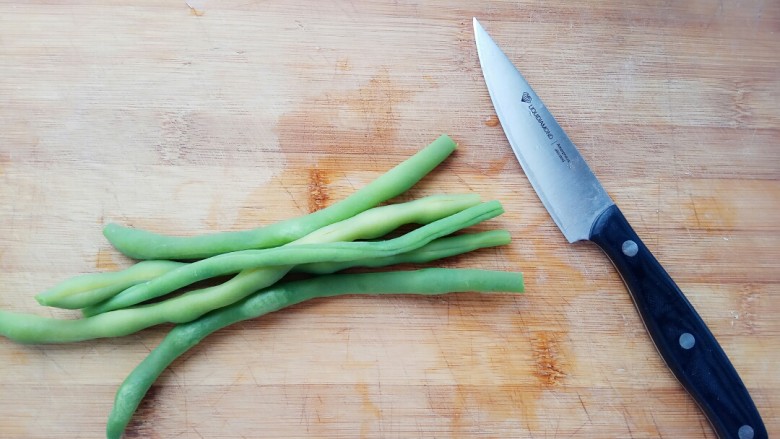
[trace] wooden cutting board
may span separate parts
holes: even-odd
[[[192,0],[167,2],[0,2],[0,309],[63,317],[77,314],[38,306],[34,294],[72,275],[121,269],[132,264],[101,237],[102,226],[112,222],[181,235],[249,228],[309,212],[343,198],[445,132],[458,141],[459,151],[402,199],[443,192],[474,192],[505,203],[506,214],[480,227],[509,229],[515,241],[510,245],[444,261],[437,265],[524,271],[527,291],[523,296],[352,297],[314,301],[218,332],[172,365],[148,395],[128,430],[128,437],[435,438],[714,438],[708,423],[656,354],[618,275],[605,257],[591,244],[568,245],[541,205],[511,153],[484,86],[472,38],[471,17],[478,17],[541,95],[623,211],[711,327],[750,390],[772,436],[780,436],[780,130],[780,3],[773,1],[508,1],[504,2],[318,1],[285,2]],[[66,345],[24,346],[0,339],[0,438],[100,437],[118,385],[171,328],[165,325],[122,338]]]

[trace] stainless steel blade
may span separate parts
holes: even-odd
[[[489,93],[506,136],[526,175],[548,211],[569,242],[588,239],[594,221],[601,213],[614,204],[566,134],[521,74],[474,17],[475,38],[479,58]]]

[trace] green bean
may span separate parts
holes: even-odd
[[[98,338],[124,336],[161,323],[183,323],[193,320],[210,311],[237,302],[258,289],[258,285],[268,286],[286,274],[277,270],[252,269],[243,271],[225,283],[200,290],[194,290],[161,302],[112,311],[82,319],[68,320],[47,318],[34,315],[0,311],[0,335],[22,343],[64,343]],[[416,249],[436,239],[503,213],[503,209],[498,201],[490,201],[470,208],[423,226],[400,237],[381,242],[343,242],[324,244],[307,244],[270,249],[246,256],[248,262],[240,257],[230,263],[241,263],[247,266],[255,265],[270,254],[283,265],[328,261],[340,261],[388,256]]]
[[[107,439],[120,438],[142,399],[160,375],[173,361],[213,332],[237,322],[258,317],[310,299],[355,294],[375,295],[386,294],[403,294],[436,295],[457,292],[511,292],[518,293],[523,291],[522,273],[496,271],[433,268],[424,270],[374,273],[329,275],[301,281],[285,283],[263,290],[228,307],[214,311],[192,322],[176,326],[163,340],[130,374],[119,387],[107,424]]]
[[[291,269],[294,263],[288,263],[285,256],[291,253],[286,249],[314,243],[323,243],[375,238],[386,234],[404,224],[413,223],[424,224],[441,219],[478,204],[481,198],[475,194],[458,194],[454,195],[434,195],[409,202],[383,206],[370,209],[348,219],[329,225],[285,246],[268,249],[239,251],[215,256],[184,265],[147,282],[132,287],[101,303],[83,310],[85,317],[105,312],[128,307],[159,297],[196,282],[213,277],[236,273],[242,270],[273,266],[275,270],[284,274]],[[269,274],[270,283],[278,280],[278,276]],[[310,253],[310,249],[306,248],[293,254]]]
[[[511,239],[509,232],[505,230],[491,230],[489,231],[457,235],[437,239],[416,250],[403,253],[397,255],[343,262],[326,262],[303,264],[295,266],[292,271],[313,274],[328,274],[355,267],[369,267],[373,268],[406,263],[425,263],[468,252],[483,248],[492,247],[509,244]]]
[[[42,305],[70,309],[78,309],[101,302],[132,286],[148,281],[183,265],[181,262],[161,260],[150,260],[139,262],[124,270],[115,272],[91,273],[70,278],[60,283],[48,290],[38,294],[35,298]]]
[[[266,226],[244,231],[224,232],[188,237],[166,236],[139,229],[134,229],[111,223],[104,228],[104,235],[119,251],[130,257],[137,259],[197,259],[240,250],[276,247],[293,241],[327,225],[346,219],[399,195],[409,189],[451,154],[456,148],[455,142],[446,135],[442,135],[428,146],[343,200],[313,213],[279,222]]]

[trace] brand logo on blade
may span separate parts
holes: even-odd
[[[552,140],[554,137],[550,130],[547,126],[535,107],[529,103],[532,103],[532,98],[528,92],[523,92],[521,99],[523,103],[529,104],[528,107],[530,111],[540,125],[543,130],[549,139]]]
[[[554,136],[550,129],[546,124],[542,116],[533,104],[531,104],[532,98],[528,92],[523,92],[521,99],[522,103],[528,104],[528,108],[531,114],[539,124],[549,140],[553,140],[554,141],[550,144],[558,157],[562,163],[568,163],[571,167],[571,161],[568,155],[565,151],[560,141],[554,140]]]
[[[548,138],[548,139],[552,140],[554,137],[551,131],[542,118],[533,104],[529,104],[528,107],[531,113],[540,125],[543,130]]]

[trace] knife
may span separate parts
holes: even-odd
[[[653,343],[673,374],[701,408],[720,439],[762,439],[768,437],[767,430],[743,382],[713,335],[679,288],[641,240],[599,182],[566,134],[518,70],[474,17],[475,39],[479,58],[488,91],[505,134],[526,175],[544,205],[569,242],[588,240],[599,246],[610,259],[623,279]]]

